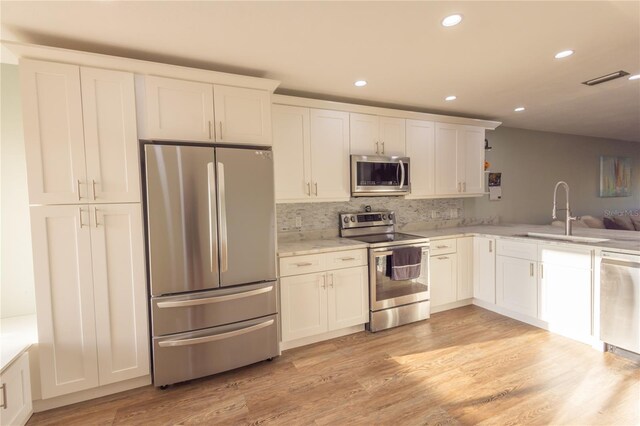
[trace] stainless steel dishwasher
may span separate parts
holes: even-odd
[[[600,307],[600,340],[608,344],[618,348],[640,354],[640,256],[611,252],[603,252],[601,262]]]

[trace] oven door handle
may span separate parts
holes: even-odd
[[[391,255],[393,254],[393,252],[389,250],[384,250],[386,251],[374,251],[374,256],[377,257],[381,257]]]

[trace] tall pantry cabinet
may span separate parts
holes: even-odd
[[[133,73],[24,59],[20,63],[20,72],[34,260],[41,388],[43,399],[64,395],[149,374],[148,334],[139,163]]]

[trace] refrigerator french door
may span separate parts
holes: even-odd
[[[277,299],[275,247],[275,214],[272,155],[269,150],[149,143],[144,145],[147,235],[152,334],[154,385],[161,386],[208,375],[249,364],[279,355],[277,331]],[[184,366],[180,369],[167,367],[179,364]]]

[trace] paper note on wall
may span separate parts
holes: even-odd
[[[501,199],[501,186],[495,186],[493,187],[489,187],[489,200],[492,201],[496,201]]]

